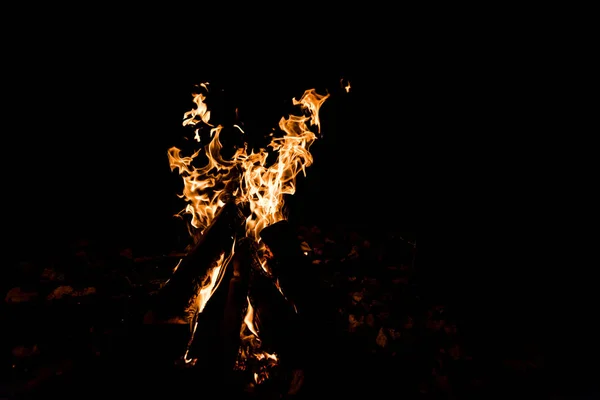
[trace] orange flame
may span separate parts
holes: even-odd
[[[351,88],[351,85],[349,81],[345,83],[344,82],[344,78],[340,79],[340,84],[342,88],[347,92],[345,93],[349,93]]]
[[[253,335],[258,338],[258,333],[255,327],[254,326],[254,310],[252,306],[249,298],[247,297],[248,306],[247,308],[247,312],[244,318],[243,322]],[[242,325],[242,334],[244,329]]]
[[[257,153],[246,154],[242,153],[238,154],[237,161],[241,163],[243,173],[241,185],[240,200],[249,202],[252,215],[246,220],[246,234],[260,241],[259,233],[263,228],[286,218],[282,212],[284,204],[284,194],[294,195],[296,189],[295,184],[297,175],[301,172],[306,173],[305,168],[311,165],[313,161],[309,148],[317,138],[309,126],[317,126],[317,132],[320,133],[320,120],[318,115],[320,107],[329,95],[319,95],[313,89],[306,91],[300,100],[293,99],[293,105],[300,105],[303,110],[308,111],[309,115],[296,116],[292,115],[287,118],[282,118],[279,123],[279,127],[285,135],[273,138],[269,146],[279,153],[275,164],[266,167],[268,153],[263,150]]]
[[[211,223],[217,212],[225,203],[225,198],[228,194],[225,189],[228,183],[234,179],[232,172],[235,166],[234,162],[224,160],[220,154],[222,147],[219,137],[222,127],[218,126],[211,130],[212,141],[204,148],[208,161],[204,167],[196,168],[192,164],[201,151],[197,151],[188,157],[180,157],[181,150],[175,147],[169,149],[168,154],[171,170],[178,169],[184,183],[183,193],[179,196],[189,202],[185,209],[179,213],[192,214],[191,225],[202,233]]]
[[[198,124],[203,123],[212,127],[210,132],[211,140],[203,149],[207,162],[203,167],[197,168],[193,165],[202,149],[186,157],[181,156],[181,150],[176,147],[169,148],[168,154],[171,170],[178,169],[179,174],[183,177],[184,187],[181,196],[189,204],[177,215],[188,214],[192,216],[190,224],[201,232],[211,223],[219,209],[225,204],[227,196],[236,195],[236,202],[249,202],[251,214],[246,220],[246,234],[260,241],[259,232],[265,227],[283,219],[284,194],[295,194],[295,184],[297,175],[301,172],[305,174],[305,168],[311,165],[313,161],[309,148],[318,137],[310,128],[315,125],[320,135],[319,111],[322,104],[330,96],[317,94],[315,89],[305,91],[300,100],[292,99],[294,105],[300,106],[304,115],[292,115],[279,121],[279,128],[283,133],[283,137],[274,137],[269,145],[278,154],[277,159],[271,166],[267,166],[268,153],[266,149],[248,154],[246,147],[240,148],[229,161],[221,156],[222,145],[218,137],[222,129],[221,125],[214,127],[209,123],[210,113],[204,101],[206,97],[202,94],[194,94],[194,101],[196,108],[184,114],[183,126],[195,126],[195,140],[200,141]]]

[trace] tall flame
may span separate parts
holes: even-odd
[[[299,116],[291,115],[287,118],[282,118],[279,123],[279,127],[285,135],[273,138],[269,146],[279,154],[275,163],[270,166],[266,166],[268,153],[263,150],[257,153],[246,154],[242,153],[238,154],[237,161],[241,163],[242,174],[240,200],[249,202],[252,215],[246,220],[246,233],[260,242],[259,233],[263,228],[284,219],[283,210],[285,194],[293,195],[296,190],[295,184],[297,175],[301,172],[306,175],[305,168],[311,165],[313,161],[312,155],[309,151],[310,147],[317,138],[309,126],[317,126],[317,133],[320,133],[320,120],[318,115],[320,107],[330,95],[319,95],[312,89],[306,91],[300,100],[293,99],[293,104],[298,105],[310,115]]]
[[[228,256],[226,256],[226,252],[222,252],[219,258],[208,272],[204,279],[203,283],[199,288],[194,299],[193,305],[196,315],[201,314],[209,300],[216,290],[223,279],[224,273],[227,266],[233,257],[235,245],[235,239]],[[187,364],[195,360],[188,358],[189,350],[194,338],[198,323],[197,318],[193,325],[192,334],[188,343],[186,351],[183,357],[184,360]]]
[[[209,143],[189,156],[182,156],[179,148],[171,147],[168,152],[170,168],[173,172],[176,168],[183,179],[184,185],[181,196],[188,204],[178,215],[191,214],[190,225],[201,233],[210,225],[218,210],[225,204],[228,195],[236,195],[236,202],[245,202],[249,204],[251,213],[246,222],[246,234],[260,242],[259,232],[265,227],[283,219],[284,195],[296,193],[296,176],[312,164],[313,159],[309,149],[320,133],[319,109],[330,94],[321,95],[312,89],[305,91],[300,100],[292,99],[293,105],[301,107],[303,115],[292,115],[279,121],[278,127],[284,135],[280,137],[274,137],[268,146],[277,153],[277,159],[271,166],[267,165],[269,153],[266,149],[248,151],[247,146],[238,149],[232,158],[226,161],[221,154],[222,146],[219,137],[222,129],[221,125],[214,126],[210,124],[210,113],[205,102],[206,96],[201,93],[192,95],[197,108],[185,113],[183,125],[195,127],[195,139],[200,143],[200,128],[204,125],[211,126]],[[206,164],[198,168],[193,165],[202,151],[206,159]],[[316,127],[317,135],[310,129]],[[208,91],[208,86],[204,83],[203,88]]]

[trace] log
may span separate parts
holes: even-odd
[[[278,344],[287,354],[288,361],[287,366],[291,369],[304,369],[308,362],[308,358],[314,350],[313,340],[318,340],[315,331],[319,331],[316,324],[321,299],[319,295],[318,274],[308,258],[303,253],[296,231],[292,225],[284,220],[266,227],[261,231],[260,236],[273,255],[270,266],[279,283],[284,295],[294,305],[294,315],[288,315],[286,326],[280,326],[277,339]],[[262,311],[260,315],[262,320]]]
[[[224,251],[228,257],[232,249],[235,239],[243,230],[244,216],[232,200],[222,207],[217,214],[213,222],[202,235],[196,244],[180,262],[179,265],[165,285],[161,288],[153,300],[153,305],[145,319],[145,323],[157,323],[184,324],[193,325],[197,314],[195,300],[199,290],[205,283],[208,275],[219,259]]]
[[[304,255],[301,247],[301,243],[293,226],[286,221],[282,220],[263,229],[260,233],[260,237],[268,247],[273,255],[273,259],[270,265],[273,271],[274,275],[278,278],[280,286],[288,299],[296,306],[299,313],[307,310],[313,302],[312,298],[317,290],[318,284],[318,280],[313,271],[314,269],[308,258]]]
[[[244,317],[247,304],[248,288],[250,275],[250,271],[260,267],[259,261],[257,255],[257,246],[254,240],[246,237],[239,240],[235,249],[235,254],[232,260],[231,276],[229,279],[227,297],[223,311],[223,317],[221,325],[222,367],[226,374],[232,373],[237,357],[240,344],[240,328],[243,322]]]
[[[269,247],[276,258],[283,259],[301,258],[303,255],[301,248],[301,244],[297,236],[296,230],[287,220],[281,220],[262,229],[260,233],[260,237]]]

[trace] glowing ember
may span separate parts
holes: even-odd
[[[177,216],[190,215],[189,232],[196,242],[212,223],[219,210],[232,198],[237,205],[245,204],[248,211],[245,226],[245,235],[255,240],[263,257],[268,254],[268,250],[261,242],[259,235],[262,229],[286,218],[284,214],[284,195],[294,195],[296,188],[296,177],[300,173],[306,174],[306,168],[312,164],[313,159],[309,149],[320,133],[319,109],[330,94],[320,95],[314,89],[306,90],[300,99],[292,99],[294,106],[299,106],[302,113],[281,119],[278,124],[280,135],[274,135],[269,145],[271,152],[266,149],[252,150],[246,143],[228,160],[221,155],[223,147],[219,139],[223,126],[210,124],[210,112],[205,102],[209,84],[201,84],[202,93],[193,94],[194,108],[184,114],[183,125],[194,128],[194,140],[201,143],[201,129],[209,129],[211,140],[189,156],[183,156],[180,148],[172,147],[167,151],[171,170],[177,170],[183,181],[183,190],[180,196],[188,204]],[[254,319],[254,311],[249,297],[247,311],[240,332],[241,345],[236,369],[247,369],[250,359],[255,382],[260,383],[267,378],[269,368],[278,363],[277,355],[261,351],[261,343]],[[236,249],[232,248],[229,254],[222,253],[220,258],[209,271],[193,302],[193,308],[199,315],[219,285],[225,270]],[[267,259],[260,260],[263,270],[269,273]],[[244,134],[241,128],[235,125],[240,135]],[[269,159],[274,153],[277,158],[273,162]],[[192,362],[185,353],[185,362]],[[283,293],[276,280],[276,287]],[[197,321],[193,329],[195,333]]]

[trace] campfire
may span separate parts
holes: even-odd
[[[300,242],[286,220],[285,199],[296,192],[296,178],[314,162],[309,148],[321,135],[319,110],[330,94],[318,94],[315,89],[306,90],[299,99],[291,99],[296,112],[281,118],[266,148],[254,149],[247,142],[241,124],[228,127],[238,135],[243,146],[232,149],[233,155],[227,158],[220,137],[225,127],[211,122],[211,113],[206,101],[210,94],[209,83],[203,83],[193,95],[194,108],[184,113],[183,126],[193,132],[195,147],[189,154],[176,146],[167,150],[171,171],[177,171],[183,182],[181,197],[187,205],[177,216],[186,222],[190,239],[189,246],[174,267],[172,274],[155,296],[154,305],[145,318],[146,323],[161,323],[187,326],[189,334],[178,361],[181,366],[194,368],[209,364],[214,367],[216,359],[221,372],[242,375],[250,387],[263,385],[277,377],[286,382],[290,394],[302,385],[304,351],[301,346],[305,314],[310,306],[303,295],[303,272],[307,259]]]

